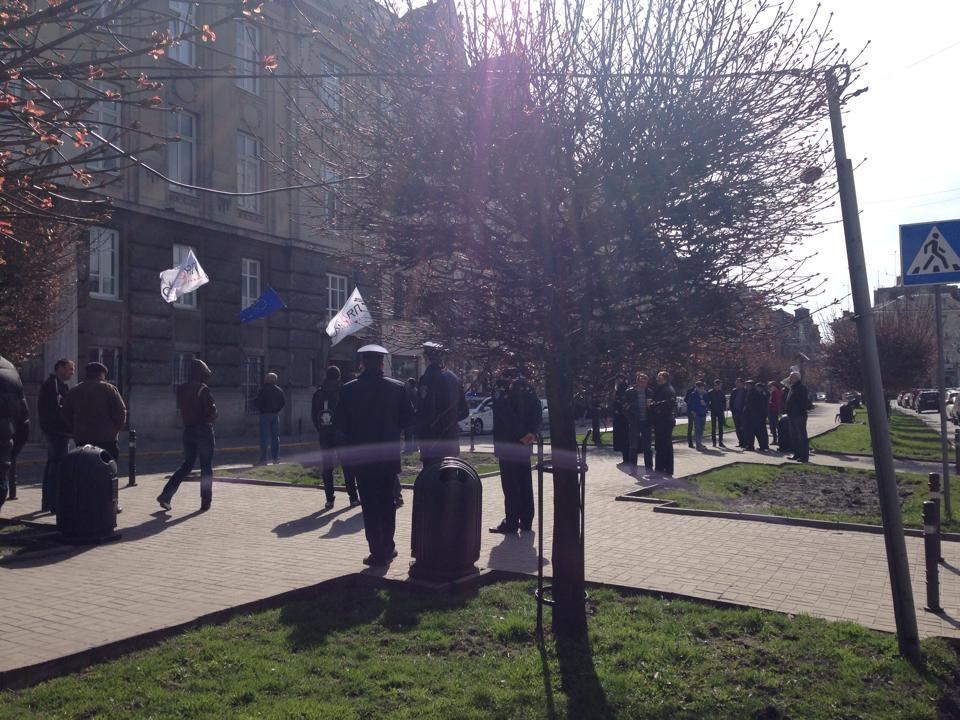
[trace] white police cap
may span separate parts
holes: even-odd
[[[375,353],[385,355],[389,355],[389,351],[383,347],[379,345],[375,344],[371,344],[360,347],[357,352],[360,353]]]

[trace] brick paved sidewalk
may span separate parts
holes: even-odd
[[[138,487],[122,489],[121,541],[0,566],[0,671],[32,665],[194,619],[205,614],[363,570],[360,560],[367,554],[359,509],[348,509],[341,495],[334,510],[322,513],[323,493],[313,488],[216,483],[213,510],[200,515],[197,483],[184,484],[169,515],[159,511],[154,499],[163,483],[163,475],[142,476]],[[875,628],[893,629],[883,538],[879,535],[655,513],[646,504],[615,502],[615,496],[635,488],[638,481],[618,470],[614,453],[592,453],[588,480],[587,577],[591,580],[745,604],[782,611],[853,620]],[[907,542],[921,633],[960,636],[960,544],[944,543],[944,557],[953,569],[942,572],[944,619],[924,612],[922,541],[908,537]],[[483,532],[480,564],[485,567],[536,573],[535,534],[504,537]],[[677,467],[685,473],[747,458],[772,462],[783,460],[733,451],[718,457],[700,453],[677,446]],[[400,555],[385,575],[404,579],[409,561],[411,493],[399,514],[397,540]],[[484,480],[484,528],[499,522],[503,508],[498,478]],[[24,486],[20,501],[4,506],[5,518],[18,507],[28,510],[39,506],[39,487]],[[549,557],[551,492],[547,486],[545,547]],[[813,430],[825,423],[814,417]]]

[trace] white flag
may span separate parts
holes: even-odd
[[[209,278],[200,265],[192,250],[190,250],[187,256],[178,266],[160,273],[161,285],[160,291],[163,298],[166,302],[171,303],[209,282]]]
[[[355,288],[344,306],[326,327],[326,332],[332,339],[331,346],[335,346],[341,340],[363,328],[372,325],[374,321],[365,304],[357,288]]]

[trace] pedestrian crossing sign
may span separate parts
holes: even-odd
[[[903,286],[952,283],[960,282],[960,220],[949,220],[931,223],[920,223],[900,226],[900,245],[902,282]]]

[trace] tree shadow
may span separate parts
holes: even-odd
[[[299,534],[311,532],[318,530],[330,523],[338,516],[350,510],[350,507],[344,507],[336,511],[330,512],[321,509],[313,512],[301,518],[285,522],[278,525],[272,529],[273,533],[282,538],[291,537]]]
[[[280,611],[280,623],[289,628],[288,639],[294,651],[301,651],[322,644],[330,634],[374,621],[383,613],[386,606],[386,592],[370,584],[345,581],[342,587],[332,587],[328,584],[312,598],[284,605]]]
[[[567,697],[567,716],[573,718],[610,718],[616,715],[610,706],[594,665],[592,654],[592,647],[588,637],[584,635],[571,637],[557,636],[555,642],[561,685]]]
[[[941,560],[941,566],[947,570],[957,575],[960,575],[960,568],[949,563]]]

